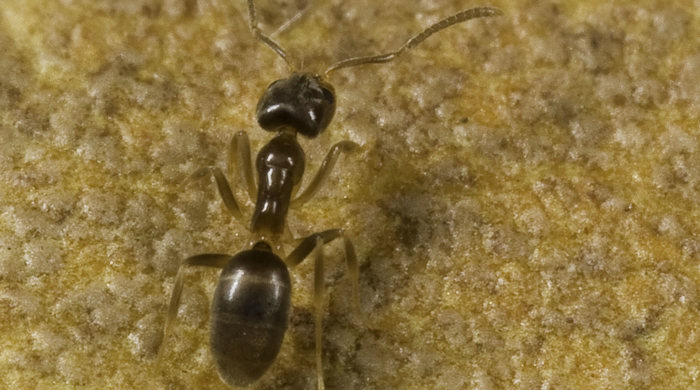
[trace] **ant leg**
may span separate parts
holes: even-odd
[[[340,153],[347,153],[357,149],[359,145],[351,141],[341,141],[332,146],[326,156],[313,179],[302,193],[294,199],[292,201],[293,204],[302,204],[309,200],[318,190],[321,184],[325,181],[336,162]]]
[[[314,295],[315,317],[315,352],[317,376],[317,390],[324,390],[323,370],[322,347],[323,306],[325,288],[324,283],[323,255],[322,250],[323,241],[321,237],[316,237],[314,264]]]
[[[333,229],[313,234],[303,239],[299,245],[286,257],[285,262],[289,267],[296,266],[306,258],[316,247],[318,239],[322,245],[328,243],[337,238],[342,237],[344,246],[343,247],[346,264],[353,291],[353,304],[358,315],[365,324],[366,320],[361,310],[359,302],[359,270],[357,258],[354,246],[351,241],[345,234],[343,229]]]
[[[233,165],[237,166],[238,170],[238,176],[244,183],[247,191],[251,200],[256,200],[256,187],[254,179],[250,149],[250,145],[247,133],[243,131],[239,131],[233,137],[230,143],[228,165],[229,175],[233,175]]]
[[[231,258],[231,255],[219,254],[201,254],[186,258],[182,262],[179,267],[174,284],[169,305],[166,319],[162,334],[161,343],[158,349],[158,358],[159,362],[167,338],[169,329],[177,314],[184,283],[184,268],[190,266],[205,266],[219,268],[223,268]]]
[[[344,252],[354,291],[353,298],[358,313],[361,313],[359,308],[358,289],[358,272],[357,261],[354,247],[351,242],[344,234],[343,229],[335,229],[317,233],[303,239],[299,246],[287,257],[287,264],[291,265],[295,265],[299,263],[313,251],[315,253],[314,260],[314,295],[315,317],[315,353],[317,372],[317,386],[318,390],[324,390],[323,372],[322,349],[323,309],[325,291],[324,278],[324,262],[322,246],[338,237],[342,237],[344,242]]]
[[[285,262],[289,267],[293,267],[297,265],[307,258],[310,253],[316,248],[317,239],[321,240],[322,244],[325,244],[343,235],[343,229],[331,229],[319,233],[315,233],[302,239],[298,246],[286,257]]]
[[[315,317],[315,355],[317,375],[317,390],[324,390],[322,348],[323,305],[324,292],[325,288],[324,283],[324,275],[322,246],[342,234],[342,230],[336,229],[312,235],[304,239],[300,245],[287,257],[288,265],[295,265],[304,260],[312,251],[315,253],[314,260],[314,295]]]
[[[217,167],[203,167],[192,174],[188,180],[198,179],[210,173],[215,179],[219,193],[228,211],[237,218],[242,219],[242,213],[231,190],[229,183],[222,171]]]
[[[360,307],[359,298],[359,270],[355,248],[351,241],[347,236],[343,235],[344,247],[344,252],[347,268],[353,291],[353,303],[356,313],[365,325],[368,323]]]

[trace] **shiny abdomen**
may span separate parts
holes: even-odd
[[[287,268],[280,258],[271,252],[254,249],[237,254],[222,271],[214,296],[211,313],[211,329],[210,344],[212,353],[220,375],[224,381],[233,386],[245,386],[259,379],[274,361],[280,349],[286,329],[290,304],[291,286]]]

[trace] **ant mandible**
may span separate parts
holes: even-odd
[[[340,153],[348,153],[359,146],[354,142],[342,141],[332,146],[314,177],[304,191],[293,199],[300,185],[305,166],[305,155],[296,138],[297,134],[313,139],[324,131],[331,121],[335,111],[335,94],[332,85],[325,81],[329,74],[339,69],[366,64],[389,62],[420,43],[433,34],[452,25],[476,18],[502,15],[501,10],[489,7],[480,7],[459,12],[432,25],[409,39],[397,50],[379,55],[348,58],[331,66],[321,75],[298,72],[270,84],[257,105],[256,115],[259,125],[265,130],[278,133],[259,151],[255,163],[258,177],[256,186],[253,174],[249,141],[245,131],[235,133],[230,146],[229,166],[235,164],[251,198],[256,200],[249,230],[258,238],[251,248],[232,256],[227,254],[201,254],[184,259],[178,269],[167,314],[159,356],[171,325],[177,314],[184,282],[184,269],[191,266],[204,266],[222,269],[214,294],[210,316],[210,348],[220,376],[228,385],[245,387],[258,380],[275,360],[281,346],[287,326],[291,295],[291,286],[288,268],[297,265],[314,252],[315,357],[318,389],[324,389],[321,344],[322,339],[323,259],[320,247],[338,238],[343,240],[344,254],[352,283],[356,310],[360,313],[358,294],[358,266],[354,247],[342,229],[332,229],[307,236],[284,260],[276,254],[268,241],[276,242],[285,230],[286,217],[290,204],[302,204],[311,198],[328,176]],[[205,167],[194,173],[193,178],[212,174],[226,208],[239,220],[243,215],[223,171],[216,167]],[[259,29],[253,0],[248,0],[249,26],[256,38],[277,53],[292,68],[282,47]]]

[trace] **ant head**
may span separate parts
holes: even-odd
[[[324,131],[330,122],[335,112],[335,96],[333,87],[318,76],[308,73],[295,73],[288,77],[275,81],[267,89],[258,103],[256,113],[258,122],[263,129],[270,131],[277,131],[284,127],[291,127],[299,133],[309,138],[314,138]]]

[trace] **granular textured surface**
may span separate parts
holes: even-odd
[[[391,50],[423,28],[466,7],[499,6],[505,16],[472,21],[442,31],[392,63],[339,70],[328,79],[336,88],[338,109],[331,127],[315,140],[300,140],[307,154],[307,181],[333,143],[349,138],[362,148],[343,157],[316,198],[289,213],[289,226],[295,238],[331,228],[347,229],[360,258],[360,299],[366,323],[352,310],[352,289],[337,244],[328,246],[326,312],[323,332],[324,374],[327,389],[687,389],[700,387],[700,39],[699,1],[566,0],[484,1],[367,0],[259,1],[260,27],[271,34],[303,10],[299,19],[273,35],[287,49],[293,65],[315,73],[341,59]],[[248,223],[230,216],[210,180],[181,183],[201,166],[226,166],[228,145],[234,132],[246,129],[255,152],[272,136],[255,125],[256,101],[269,83],[289,73],[283,61],[251,36],[243,0],[2,0],[0,14],[0,389],[224,389],[208,349],[208,311],[217,273],[209,269],[188,271],[180,309],[159,363],[156,354],[178,263],[196,253],[236,253],[249,247]],[[315,389],[312,262],[308,261],[291,270],[294,293],[289,328],[277,361],[253,389]],[[237,186],[236,195],[251,215],[247,194]]]

